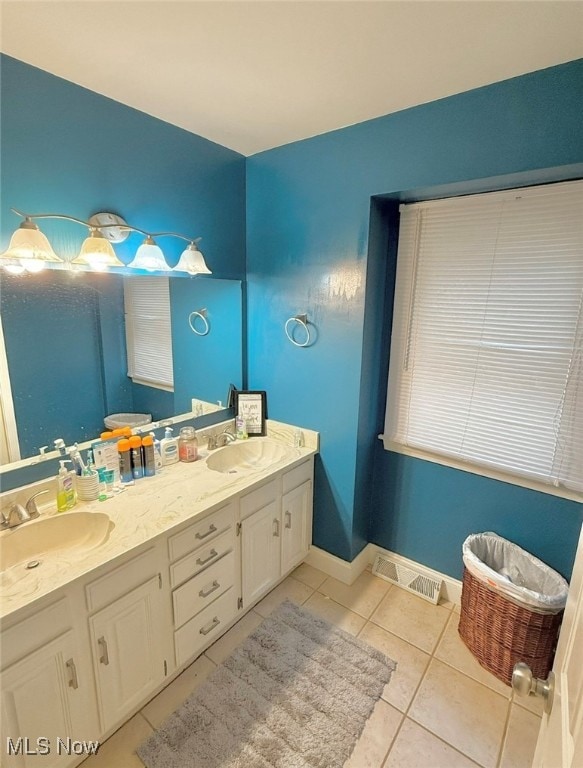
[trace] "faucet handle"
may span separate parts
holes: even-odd
[[[49,491],[45,489],[36,493],[29,498],[26,503],[26,510],[31,520],[39,516],[39,511],[36,502],[36,498],[39,496],[49,492]]]
[[[24,522],[28,522],[32,519],[28,511],[19,503],[12,503],[7,516],[4,512],[2,512],[1,527],[2,529],[13,528]]]

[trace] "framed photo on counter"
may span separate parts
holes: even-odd
[[[267,403],[265,391],[254,391],[236,390],[233,392],[235,416],[239,416],[245,419],[247,433],[249,437],[256,436],[266,436]]]

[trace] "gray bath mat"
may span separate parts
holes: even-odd
[[[275,610],[209,677],[158,730],[141,745],[137,752],[148,768],[341,768],[348,758],[396,664],[378,651],[287,600]]]

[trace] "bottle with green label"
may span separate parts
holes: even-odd
[[[57,478],[57,511],[60,512],[68,511],[74,507],[77,501],[77,497],[74,478],[75,474],[73,470],[68,470],[65,465],[73,462],[66,460],[60,460],[60,467]]]

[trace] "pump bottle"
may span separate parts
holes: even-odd
[[[57,512],[63,512],[71,509],[76,505],[77,497],[74,481],[75,471],[66,469],[65,464],[71,464],[72,462],[68,460],[60,460],[60,467],[57,478]]]

